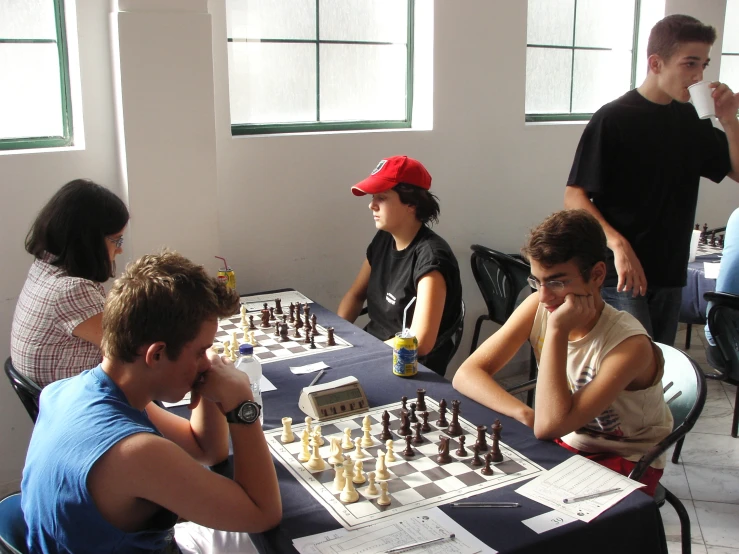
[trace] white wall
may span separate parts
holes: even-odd
[[[172,67],[184,67],[205,79],[188,79],[190,97],[200,102],[197,115],[186,109],[147,119],[144,102],[124,114],[123,140],[136,136],[138,161],[135,178],[119,178],[134,162],[118,165],[111,63],[109,6],[99,0],[77,0],[87,147],[82,151],[0,155],[0,174],[4,175],[0,219],[0,253],[6,265],[0,285],[0,356],[5,359],[13,309],[30,261],[21,243],[39,206],[64,182],[84,175],[132,197],[132,232],[125,256],[147,250],[162,236],[169,246],[186,251],[196,229],[207,237],[197,248],[197,258],[205,257],[213,230],[210,215],[204,220],[172,217],[161,195],[176,197],[190,215],[205,199],[217,208],[218,248],[236,270],[240,292],[291,286],[333,309],[360,267],[365,247],[375,231],[364,199],[353,197],[348,188],[368,174],[382,156],[403,153],[421,159],[429,169],[443,209],[437,231],[451,243],[460,263],[468,310],[466,340],[460,351],[467,351],[473,323],[484,308],[469,268],[469,244],[480,243],[505,251],[517,251],[530,227],[561,206],[565,180],[583,125],[524,125],[526,2],[503,0],[435,0],[434,37],[434,130],[231,138],[229,129],[225,31],[222,0],[209,0],[214,32],[211,45],[203,32],[188,48],[174,49],[146,34],[163,30],[145,23],[135,29],[143,35],[121,37],[121,50],[159,60],[165,52]],[[0,484],[18,480],[31,427],[27,417],[5,380],[0,380]],[[713,226],[724,222],[739,200],[735,184],[703,186],[696,218]],[[184,131],[163,129],[163,119],[194,117],[202,131],[210,133],[202,112],[215,120],[216,163],[213,171],[208,144],[200,167],[191,138],[179,136]],[[147,70],[129,66],[128,82],[122,82],[122,107],[127,89],[151,96],[152,102],[165,102],[172,85],[164,81],[137,82]],[[667,10],[678,7],[720,28],[722,0],[669,0]],[[190,168],[210,167],[201,178],[168,179],[156,162],[160,156],[169,169],[178,152]],[[158,11],[179,11],[174,0],[157,0]],[[199,48],[213,51],[213,61],[187,53]],[[154,207],[146,201],[149,186],[160,205]],[[181,9],[198,9],[201,0],[191,0]],[[139,51],[132,40],[148,45],[149,53]],[[166,36],[173,41],[182,30],[169,29]],[[167,144],[168,137],[180,143],[180,150]],[[214,93],[213,107],[202,101]],[[210,66],[215,79],[206,78]],[[711,65],[717,70],[719,55]]]

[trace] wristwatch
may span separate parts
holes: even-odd
[[[252,424],[259,419],[261,411],[261,406],[257,403],[251,400],[247,400],[238,405],[234,410],[226,413],[226,419],[228,423]]]

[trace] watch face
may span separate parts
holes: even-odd
[[[253,423],[258,417],[258,409],[256,404],[251,402],[246,402],[241,405],[239,409],[239,418],[243,421],[249,423]]]

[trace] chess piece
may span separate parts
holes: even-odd
[[[473,446],[474,457],[471,463],[471,466],[478,467],[483,465],[483,462],[480,457],[479,450],[477,445]]]
[[[401,399],[401,410],[407,411],[407,400],[408,400],[407,396],[402,396]]]
[[[317,322],[317,318],[315,314],[312,314],[310,320],[311,318],[311,325],[313,334],[318,335],[320,335],[320,332],[318,331]]]
[[[452,401],[452,418],[448,427],[447,432],[450,436],[458,436],[463,434],[463,430],[460,425],[458,420],[459,416],[460,406],[460,401],[456,399]]]
[[[391,504],[391,500],[388,494],[388,485],[386,481],[382,481],[380,484],[381,492],[380,496],[377,500],[377,504],[381,506],[386,506]]]
[[[304,332],[307,334],[311,332],[312,330],[311,325],[308,319],[307,318],[304,322]]]
[[[355,462],[354,474],[352,479],[355,484],[361,484],[366,482],[366,478],[363,472],[363,463],[360,459],[360,461]]]
[[[328,462],[334,465],[339,464],[343,464],[344,459],[341,448],[340,439],[336,437],[333,437],[330,439],[331,443]]]
[[[304,420],[305,422],[305,430],[310,437],[313,433],[312,422],[313,421],[311,417],[310,416],[306,416]]]
[[[431,431],[431,428],[428,422],[429,412],[425,411],[421,413],[421,414],[423,422],[421,428],[422,432],[426,433]]]
[[[248,320],[249,318],[249,330],[256,330],[256,326],[254,324],[254,317],[253,315],[249,315]]]
[[[242,304],[240,307],[241,325],[243,329],[247,326],[246,317],[246,309],[245,305]]]
[[[362,450],[361,442],[362,438],[358,437],[354,440],[355,447],[354,458],[356,460],[362,459],[366,457],[363,451]]]
[[[290,324],[294,323],[295,319],[294,315],[295,311],[295,307],[293,303],[291,301],[289,308],[289,322]]]
[[[265,328],[267,328],[271,327],[270,322],[269,324],[270,318],[270,312],[268,308],[266,303],[264,303],[264,307],[261,311],[261,323],[260,327],[264,329]]]
[[[335,493],[341,493],[345,485],[344,468],[344,464],[343,460],[339,463],[335,464],[335,475],[333,483]]]
[[[700,230],[700,226],[697,222],[694,227],[695,230]]]
[[[377,479],[381,480],[385,480],[390,479],[391,476],[387,469],[385,461],[385,453],[380,450],[377,454],[376,468],[375,473]]]
[[[716,245],[716,232],[714,229],[711,234],[711,240],[710,245],[713,247],[717,246]]]
[[[313,436],[317,438],[319,445],[319,446],[323,446],[325,443],[325,441],[322,435],[321,430],[321,425],[316,425],[313,431]]]
[[[413,444],[423,444],[424,440],[421,434],[421,426],[420,422],[417,422],[414,427],[415,431],[415,435],[413,436],[412,441]]]
[[[302,335],[299,331],[299,327],[297,326],[295,326],[294,331],[293,338],[301,338],[302,336]]]
[[[396,432],[398,435],[403,436],[410,435],[411,431],[410,430],[410,423],[408,417],[408,411],[402,410],[400,414],[400,425]]]
[[[417,410],[422,412],[427,410],[425,402],[425,396],[426,392],[425,389],[419,388],[417,391],[417,400],[416,404],[417,406]]]
[[[284,324],[280,325],[280,337],[279,342],[288,342],[291,340],[288,336],[288,325]]]
[[[351,438],[351,432],[350,428],[344,428],[344,436],[342,441],[341,446],[343,450],[349,450],[354,448],[354,443]]]
[[[231,336],[231,347],[232,352],[237,352],[238,354],[240,344],[237,339],[237,336],[236,331],[232,331]]]
[[[269,308],[270,312],[270,321],[275,321],[276,319],[274,313],[274,308],[272,307]]]
[[[418,419],[416,414],[416,410],[417,404],[415,403],[411,403],[410,406],[410,411],[409,413],[410,417],[409,422],[412,424],[418,423]]]
[[[313,437],[312,444],[312,453],[306,465],[307,469],[318,471],[325,469],[326,464],[322,457],[320,456],[319,451],[319,443],[316,439],[316,437]]]
[[[468,454],[464,446],[465,440],[465,436],[463,435],[459,437],[459,447],[456,451],[455,454],[460,457],[466,457]]]
[[[307,303],[303,306],[303,310],[304,318],[306,325],[309,321],[310,317],[310,307]]]
[[[480,471],[484,475],[489,476],[494,474],[494,472],[491,467],[492,461],[492,457],[491,453],[488,453],[485,457],[485,467]]]
[[[308,433],[304,429],[301,439],[301,452],[298,456],[298,460],[301,462],[309,462],[311,455],[309,448],[309,437]]]
[[[311,333],[309,329],[306,329],[305,335],[304,344],[310,344],[311,342]]]
[[[250,333],[250,343],[254,346],[258,346],[259,344],[255,337],[255,332],[253,331],[251,332]]]
[[[282,307],[281,304],[281,299],[279,298],[275,298],[274,301],[275,305],[275,309],[274,313],[277,314],[282,315],[283,313]]]
[[[223,347],[223,355],[229,358],[231,358],[231,352],[230,345],[229,341],[224,341],[222,345]]]
[[[385,444],[386,444],[386,448],[387,450],[385,458],[386,463],[387,462],[392,462],[396,461],[396,457],[394,455],[394,445],[393,440],[387,440]]]
[[[292,422],[292,418],[288,417],[283,417],[282,420],[283,430],[280,439],[283,444],[288,443],[292,443],[295,439],[294,434],[291,428]]]
[[[486,432],[487,430],[486,426],[477,426],[477,440],[475,444],[479,452],[484,452],[488,450],[486,439]]]
[[[354,486],[353,479],[353,462],[349,460],[344,463],[345,479],[344,488],[340,495],[340,501],[344,503],[352,503],[358,501],[359,495]]]
[[[370,471],[367,475],[368,482],[369,482],[368,486],[365,490],[366,494],[373,495],[378,495],[378,490],[375,484],[375,473]]]
[[[311,333],[310,338],[310,349],[316,349],[315,341],[314,337],[315,333]]]
[[[281,330],[282,324],[279,322],[275,322],[274,329],[274,336],[276,337],[280,337]]]
[[[296,302],[295,317],[295,321],[294,326],[297,328],[302,328],[303,324],[301,316],[301,306],[302,306],[300,302]]]
[[[449,437],[440,437],[440,443],[438,449],[438,455],[436,459],[438,464],[442,464],[451,463],[452,459],[449,453]]]
[[[502,429],[502,426],[500,421],[496,419],[492,426],[492,442],[490,455],[493,462],[496,463],[502,462],[504,458],[500,450],[499,445],[500,437]]]
[[[330,346],[336,346],[336,344],[334,336],[334,328],[332,327],[328,327],[327,330],[327,345]]]
[[[374,445],[374,441],[371,435],[371,421],[369,415],[365,415],[363,419],[363,423],[362,428],[364,435],[363,435],[361,443],[363,447],[369,447]]]
[[[448,425],[445,415],[447,411],[447,405],[446,400],[442,398],[439,404],[439,418],[436,422],[436,427],[447,427]]]
[[[380,436],[380,440],[385,441],[392,439],[392,435],[389,428],[389,421],[390,417],[389,413],[386,409],[382,415],[382,432]]]
[[[403,452],[403,456],[410,457],[415,456],[415,452],[413,450],[411,446],[411,442],[413,438],[410,434],[405,436],[406,447]]]

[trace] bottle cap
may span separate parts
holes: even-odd
[[[253,345],[249,344],[241,344],[239,347],[239,353],[242,355],[253,355]]]

